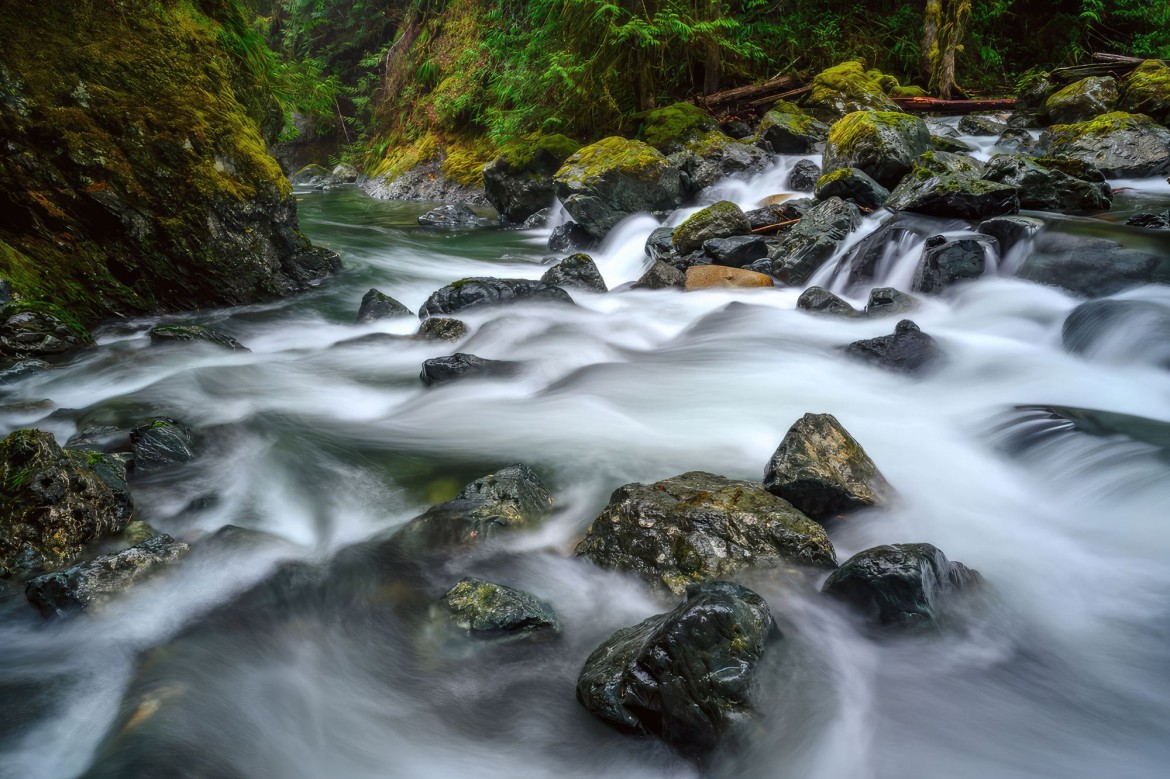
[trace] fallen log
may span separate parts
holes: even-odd
[[[796,224],[800,222],[800,218],[790,220],[781,222],[756,228],[751,231],[754,234],[763,234],[769,232],[775,232],[785,227],[788,227]]]
[[[964,114],[985,111],[998,111],[1015,109],[1015,98],[997,99],[950,100],[923,97],[900,98],[896,97],[891,100],[906,112],[927,112],[957,114]]]
[[[804,86],[777,94],[747,102],[745,105],[750,108],[757,109],[769,107],[778,100],[786,100],[804,95],[812,90],[812,86]]]
[[[796,76],[784,75],[764,82],[722,91],[700,98],[701,102],[705,104],[709,109],[731,105],[736,105],[759,97],[792,89],[800,84]]]

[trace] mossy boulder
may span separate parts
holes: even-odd
[[[541,281],[552,286],[574,288],[601,293],[607,292],[608,288],[596,264],[588,254],[578,253],[566,257],[551,268],[541,277]]]
[[[828,136],[829,126],[823,122],[806,113],[773,109],[766,113],[757,127],[755,141],[758,146],[774,154],[806,154],[814,151],[817,145],[824,142]]]
[[[1170,130],[1144,115],[1113,111],[1085,122],[1053,126],[1042,135],[1041,142],[1050,157],[1073,159],[1095,166],[1107,177],[1138,178],[1159,175],[1170,169]]]
[[[1163,124],[1170,124],[1170,66],[1159,60],[1148,60],[1136,68],[1124,81],[1118,106],[1120,110],[1135,114],[1144,114]]]
[[[831,414],[806,414],[791,427],[768,463],[764,475],[764,486],[771,493],[787,501],[811,518],[821,522],[840,514],[880,504],[891,491],[888,483],[863,448]]]
[[[443,287],[430,295],[419,310],[420,318],[450,314],[468,309],[489,305],[501,305],[519,302],[537,302],[542,301],[572,303],[572,299],[564,290],[541,281],[522,279],[505,279],[490,277],[472,277],[457,281]]]
[[[1086,121],[1114,110],[1119,98],[1118,84],[1113,77],[1089,77],[1068,85],[1048,98],[1045,104],[1045,110],[1053,124],[1069,124]]]
[[[399,318],[413,315],[413,312],[400,302],[376,289],[372,288],[363,295],[354,324],[365,324],[384,319]]]
[[[830,173],[821,176],[816,184],[815,195],[818,200],[825,200],[835,197],[854,202],[859,208],[871,211],[880,208],[889,195],[889,190],[861,170],[854,168],[840,168]]]
[[[995,155],[987,164],[983,178],[1012,186],[1017,189],[1021,208],[1040,210],[1071,211],[1098,211],[1110,209],[1112,200],[1112,189],[1101,172],[1095,167],[1080,160],[1038,159],[1023,155]]]
[[[512,222],[520,223],[552,203],[556,197],[553,176],[567,158],[579,150],[580,144],[562,134],[541,135],[530,135],[506,145],[498,157],[483,168],[483,183],[487,199],[502,216]]]
[[[729,201],[720,201],[697,212],[689,217],[672,232],[672,243],[676,251],[681,254],[688,254],[702,248],[704,242],[710,239],[750,234],[751,230],[750,223],[742,210],[735,204]]]
[[[481,579],[466,577],[446,592],[441,599],[455,622],[473,637],[483,639],[501,639],[511,641],[534,638],[550,638],[560,631],[560,621],[551,607],[528,593]]]
[[[811,84],[811,90],[802,103],[803,108],[811,114],[822,120],[832,122],[852,112],[865,111],[896,112],[900,110],[887,96],[880,81],[870,77],[860,62],[845,62],[824,71],[815,76]]]
[[[624,733],[654,735],[689,756],[700,757],[712,751],[729,732],[749,718],[753,710],[754,673],[769,640],[776,635],[775,625],[765,600],[751,590],[725,581],[695,586],[687,591],[686,601],[672,611],[615,632],[588,656],[577,682],[577,698],[593,716]]]
[[[859,111],[847,115],[835,123],[830,130],[824,154],[824,173],[831,173],[842,168],[858,168],[887,188],[892,188],[912,169],[915,158],[930,148],[930,135],[927,125],[921,118],[902,113],[865,111]]]
[[[727,177],[748,175],[761,172],[766,169],[770,161],[769,155],[763,150],[747,143],[737,141],[718,131],[711,131],[688,142],[683,150],[671,156],[670,160],[678,162],[681,171],[685,193],[696,194]]]
[[[983,173],[983,165],[977,162],[959,159],[944,152],[928,152],[917,159],[912,170],[893,191],[885,203],[885,207],[897,211],[908,211],[932,216],[977,219],[1017,213],[1020,207],[1016,189],[1011,186],[978,178]]]
[[[583,148],[568,158],[554,176],[557,196],[578,225],[592,238],[600,240],[623,218],[639,212],[673,209],[682,201],[682,181],[679,167],[648,144],[614,136]]]
[[[14,109],[0,111],[0,135],[5,139],[0,188],[7,195],[0,222],[0,271],[24,299],[54,302],[87,323],[113,314],[128,315],[266,300],[306,289],[340,266],[336,253],[314,248],[299,231],[290,185],[266,147],[281,129],[281,115],[257,59],[235,54],[249,45],[241,36],[251,26],[243,3],[138,3],[131,12],[117,4],[53,3],[2,6],[0,21],[7,39],[0,52],[3,92]]]
[[[200,325],[162,325],[151,328],[149,336],[152,343],[157,344],[202,342],[232,351],[249,352],[250,350],[232,337],[215,329]]]
[[[924,98],[929,97],[929,93],[924,88],[913,85],[903,85],[892,88],[888,93],[891,98]]]
[[[651,484],[631,483],[617,489],[604,509],[591,525],[575,551],[600,566],[635,573],[680,594],[689,584],[726,577],[751,566],[798,566],[820,569],[835,567],[833,546],[822,528],[787,502],[765,491],[760,483],[730,479],[710,473],[691,472]]]
[[[59,355],[94,344],[92,336],[76,319],[59,307],[49,303],[11,302],[0,307],[0,358],[10,360]]]
[[[709,113],[692,103],[677,102],[668,106],[650,110],[644,115],[642,127],[639,135],[641,140],[667,154],[681,150],[690,142],[697,139],[718,128],[719,124]]]
[[[63,451],[50,434],[36,430],[18,430],[0,441],[0,578],[44,571],[52,571],[71,563],[87,545],[106,535],[118,532],[125,526],[130,513],[129,496],[116,490],[95,469],[107,456],[96,453]]]

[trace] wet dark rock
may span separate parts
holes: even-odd
[[[959,563],[950,561],[943,553],[931,544],[896,544],[875,547],[854,555],[829,576],[822,589],[825,594],[846,602],[869,621],[885,626],[901,628],[937,628],[945,625],[953,615],[953,602],[958,595],[976,589],[983,580],[977,572]]]
[[[1110,296],[1131,288],[1147,284],[1170,284],[1170,256],[1160,252],[1129,248],[1113,240],[1057,232],[1045,231],[1037,236],[1033,253],[1025,260],[1018,273],[1019,278],[1064,289],[1085,297],[1093,298]]]
[[[442,205],[419,216],[417,221],[421,226],[448,229],[457,229],[486,226],[491,224],[490,220],[482,219],[467,205],[460,203]]]
[[[1033,239],[1044,228],[1044,221],[1035,218],[1016,215],[991,218],[982,222],[975,229],[979,233],[993,237],[997,241],[1001,258],[1006,256],[1015,248]]]
[[[1141,213],[1127,219],[1126,225],[1149,229],[1170,230],[1170,209],[1159,214],[1149,213]]]
[[[749,220],[739,207],[729,201],[720,201],[693,214],[674,230],[672,240],[675,251],[684,255],[700,250],[706,241],[715,238],[724,238],[732,236],[750,234],[751,229]]]
[[[775,627],[766,603],[758,594],[730,582],[716,582],[690,587],[686,602],[666,614],[651,617],[635,626],[618,630],[588,657],[577,682],[577,699],[597,718],[621,732],[654,735],[688,755],[700,756],[712,750],[736,724],[751,714],[755,668]]]
[[[860,225],[861,215],[855,204],[833,197],[820,203],[805,213],[800,222],[783,235],[770,260],[752,264],[749,269],[770,273],[787,284],[797,286],[804,284],[833,254],[846,236]]]
[[[539,525],[552,510],[554,500],[537,475],[524,464],[509,466],[474,480],[463,488],[455,499],[433,507],[401,528],[391,539],[392,544],[404,550],[426,552],[478,545],[505,530],[533,528]]]
[[[896,187],[884,205],[891,210],[915,212],[931,216],[979,219],[1019,212],[1019,200],[1014,187],[981,179],[982,169],[978,162],[969,173],[953,160],[956,155],[945,156],[943,152],[931,152],[918,157],[912,170]]]
[[[420,377],[424,385],[431,386],[447,383],[455,380],[474,377],[479,378],[499,378],[513,376],[520,365],[516,362],[485,359],[471,354],[457,353],[453,355],[429,359],[423,362]]]
[[[552,230],[547,244],[549,250],[558,253],[568,251],[573,249],[588,250],[595,248],[599,242],[592,237],[578,223],[570,221],[557,226]]]
[[[1096,167],[1106,176],[1113,178],[1141,178],[1163,174],[1170,169],[1170,130],[1143,115],[1114,112],[1100,116],[1089,121],[1051,127],[1041,137],[1041,143],[1050,157],[1074,159]]]
[[[957,127],[959,132],[966,135],[981,136],[999,136],[1007,127],[1007,122],[997,114],[976,114],[964,115],[960,120]]]
[[[706,241],[703,245],[703,251],[713,264],[731,267],[740,268],[767,257],[769,252],[768,239],[758,235],[738,235],[725,238],[717,238]]]
[[[662,260],[658,260],[632,285],[631,289],[645,289],[652,290],[682,287],[685,283],[685,276],[684,272]]]
[[[676,255],[672,238],[675,229],[671,227],[660,227],[654,229],[647,239],[645,246],[645,253],[652,260],[663,260]]]
[[[1021,128],[1008,128],[997,138],[996,147],[1006,153],[1013,154],[1019,153],[1024,154],[1030,154],[1036,150],[1038,145],[1036,140],[1028,130]]]
[[[894,288],[889,287],[873,288],[870,292],[865,311],[866,316],[871,317],[891,316],[907,312],[915,308],[915,302],[913,297]]]
[[[817,145],[827,138],[829,126],[815,118],[794,110],[773,110],[767,112],[758,125],[756,135],[756,143],[763,149],[774,154],[806,154],[814,151]]]
[[[419,311],[420,318],[449,314],[480,306],[508,304],[518,302],[536,302],[547,301],[565,303],[573,302],[564,290],[541,281],[521,279],[505,279],[489,277],[473,277],[454,282],[432,293]]]
[[[458,625],[477,638],[502,638],[511,640],[550,637],[560,631],[559,619],[551,607],[528,593],[480,579],[466,577],[446,592],[442,599]]]
[[[26,585],[25,593],[30,603],[39,609],[43,616],[49,617],[90,610],[101,605],[138,582],[182,558],[189,550],[189,546],[166,535],[158,535],[117,553],[102,555],[92,560],[72,566],[66,569],[32,578]]]
[[[817,183],[815,193],[817,199],[824,200],[834,197],[855,202],[859,208],[872,211],[880,208],[890,194],[888,190],[861,170],[854,168],[843,168],[823,176]]]
[[[578,253],[567,257],[551,268],[542,275],[541,281],[551,286],[575,288],[602,293],[607,292],[608,288],[595,263],[588,254]]]
[[[815,187],[822,174],[821,168],[811,160],[801,159],[794,164],[787,177],[785,182],[788,189],[796,191],[812,191]]]
[[[801,310],[837,316],[854,317],[862,315],[847,302],[823,287],[810,287],[804,291],[798,299],[797,308]]]
[[[688,584],[733,575],[737,570],[760,565],[799,565],[823,569],[835,566],[834,550],[823,528],[782,499],[766,492],[760,483],[730,479],[710,473],[690,472],[652,484],[630,483],[614,491],[607,506],[593,522],[575,552],[602,567],[632,572],[682,593]]]
[[[840,264],[850,286],[873,282],[879,270],[890,257],[900,249],[906,249],[909,241],[925,238],[926,234],[923,228],[899,216],[885,222],[876,230],[861,239],[846,253]]]
[[[1045,110],[1053,124],[1058,125],[1089,121],[1098,116],[1112,111],[1116,105],[1119,98],[1119,90],[1116,80],[1109,76],[1084,78],[1067,86],[1050,96],[1045,103]]]
[[[133,454],[133,472],[137,475],[169,469],[189,462],[195,459],[194,444],[194,434],[185,424],[172,418],[158,417],[143,421],[130,432],[130,442]]]
[[[930,136],[927,126],[921,118],[902,113],[859,111],[847,115],[832,126],[824,152],[824,173],[828,174],[844,168],[858,168],[885,187],[894,187],[913,168],[916,158],[930,148]]]
[[[520,227],[523,229],[537,229],[545,226],[548,222],[552,214],[552,210],[549,206],[537,211],[525,219]]]
[[[484,167],[483,176],[485,195],[494,208],[507,220],[518,223],[523,222],[551,204],[555,198],[553,176],[568,157],[579,149],[579,144],[563,135],[553,134],[537,138],[523,139],[506,150],[496,159]]]
[[[1070,352],[1113,363],[1145,363],[1170,368],[1170,306],[1151,301],[1139,300],[1098,300],[1084,303],[1075,308],[1066,319],[1062,328],[1062,342],[1065,349]]]
[[[975,279],[983,275],[986,267],[986,256],[988,251],[997,251],[998,245],[995,239],[981,234],[971,233],[953,237],[933,236],[927,240],[923,255],[912,284],[912,291],[924,293],[938,293],[958,281]]]
[[[1016,188],[1021,208],[1039,210],[1076,211],[1098,211],[1110,208],[1112,200],[1112,189],[1099,170],[1078,160],[1036,159],[1023,155],[995,155],[988,163],[984,178]]]
[[[17,361],[0,369],[0,384],[15,382],[52,368],[48,362],[33,358],[29,358]]]
[[[854,342],[846,348],[846,353],[850,356],[894,371],[915,374],[925,373],[942,360],[942,353],[934,339],[921,331],[915,323],[909,320],[902,320],[897,325],[893,334]]]
[[[149,336],[153,344],[204,342],[233,351],[250,352],[249,349],[230,336],[214,329],[198,325],[187,326],[168,325],[153,327],[149,332]]]
[[[58,355],[93,345],[92,335],[57,307],[46,304],[10,303],[0,308],[0,357],[13,360]]]
[[[431,340],[437,340],[453,342],[458,341],[467,336],[471,329],[463,322],[456,319],[441,317],[429,317],[422,322],[416,337]]]
[[[35,430],[18,430],[0,442],[0,578],[58,569],[72,562],[86,546],[101,537],[121,530],[130,514],[127,496],[117,494],[92,466],[107,457],[99,454],[63,451],[49,434]]]
[[[750,138],[753,134],[751,127],[743,121],[736,120],[728,121],[722,123],[720,129],[731,138],[738,139]]]
[[[398,301],[372,287],[362,298],[356,318],[355,324],[363,324],[383,319],[396,318],[414,315],[411,311]]]
[[[932,133],[930,145],[932,150],[937,151],[956,153],[970,153],[975,149],[969,144],[955,137],[933,134]]]
[[[833,415],[827,414],[806,414],[790,428],[765,469],[764,486],[771,493],[785,500],[814,520],[823,521],[837,515],[880,504],[890,491],[888,483],[865,451]]]
[[[677,156],[672,155],[669,159],[678,161],[684,181],[684,189],[692,194],[696,194],[728,177],[743,176],[761,172],[765,169],[770,161],[770,155],[754,146],[734,140],[718,132],[710,132],[686,144],[686,149]]]

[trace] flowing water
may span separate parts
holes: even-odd
[[[200,432],[200,460],[136,490],[139,515],[160,530],[194,542],[229,524],[271,533],[280,544],[200,549],[169,575],[140,587],[98,614],[46,624],[12,587],[0,601],[1,776],[63,778],[85,774],[120,715],[123,695],[151,675],[159,685],[115,757],[104,751],[92,776],[305,777],[1038,777],[1163,776],[1170,761],[1170,457],[1154,436],[1093,435],[1011,409],[1019,405],[1064,404],[1170,421],[1170,372],[1132,349],[1071,356],[1061,348],[1061,324],[1079,301],[1060,291],[1010,278],[1011,258],[999,258],[1000,272],[925,301],[912,317],[948,355],[941,370],[920,381],[844,360],[839,346],[892,331],[893,321],[820,318],[795,310],[798,289],[573,293],[576,305],[522,305],[465,312],[474,333],[456,350],[524,364],[519,377],[422,387],[420,362],[455,350],[450,344],[402,339],[418,327],[411,318],[352,325],[358,301],[372,285],[416,309],[435,288],[469,275],[539,278],[548,230],[425,231],[414,222],[426,204],[380,202],[345,190],[301,196],[301,224],[312,238],[341,252],[346,270],[310,294],[277,303],[169,318],[221,328],[253,350],[236,354],[200,344],[158,349],[144,336],[157,320],[114,323],[99,332],[99,346],[65,365],[4,387],[0,432],[32,426],[66,439],[85,426],[127,426],[156,413],[181,418]],[[817,595],[813,584],[756,574],[744,580],[766,596],[785,636],[760,669],[759,716],[739,746],[700,769],[655,741],[621,735],[594,720],[574,699],[575,678],[587,654],[612,632],[672,605],[633,580],[573,558],[572,548],[615,487],[697,469],[756,480],[788,427],[805,412],[832,412],[865,447],[900,494],[893,506],[856,516],[832,532],[839,560],[875,544],[926,541],[981,572],[991,585],[991,604],[963,632],[927,640],[878,641]],[[534,647],[455,644],[427,633],[425,603],[380,589],[376,598],[340,583],[332,597],[216,622],[223,605],[289,558],[323,563],[363,539],[382,536],[481,473],[517,461],[537,469],[557,498],[557,513],[540,531],[512,536],[426,571],[421,588],[430,599],[467,574],[530,590],[556,607],[565,625],[559,641]],[[1151,234],[1110,224],[1139,208],[1166,207],[1170,190],[1164,182],[1130,182],[1107,221],[1050,217],[1050,227],[1150,242]],[[610,288],[635,280],[648,264],[641,247],[656,220],[634,216],[593,253]],[[746,206],[781,189],[789,159],[752,182],[726,182],[719,193]],[[906,288],[922,244],[891,245],[876,281]],[[1148,288],[1122,295],[1170,304],[1167,288]],[[888,214],[877,213],[848,242],[872,232]],[[869,290],[834,285],[857,304]],[[967,227],[938,221],[940,232]]]

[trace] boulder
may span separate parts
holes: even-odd
[[[657,260],[630,288],[635,289],[643,289],[654,290],[678,287],[683,287],[685,283],[685,277],[684,272],[661,260]]]
[[[870,339],[861,340],[851,343],[845,350],[847,355],[893,371],[914,374],[924,374],[937,365],[942,359],[941,351],[934,339],[921,331],[915,323],[909,320],[902,320],[897,325],[893,334]]]
[[[1119,178],[1141,178],[1163,174],[1170,169],[1170,130],[1145,116],[1113,111],[1088,121],[1072,124],[1056,125],[1045,131],[1040,141],[1050,157],[1072,159],[1097,167],[1105,176]]]
[[[652,734],[689,756],[701,756],[713,750],[732,728],[751,714],[755,669],[776,627],[765,601],[757,593],[730,582],[716,582],[690,587],[685,602],[669,612],[615,632],[588,657],[577,681],[577,699],[597,718],[619,731],[635,734]]]
[[[997,242],[991,237],[976,233],[970,233],[952,237],[937,235],[927,239],[922,259],[916,271],[912,286],[913,292],[938,293],[955,282],[981,277],[986,269],[987,251],[995,252],[998,248]]]
[[[1078,305],[1067,317],[1062,327],[1062,343],[1066,351],[1113,363],[1145,363],[1170,368],[1170,307],[1153,301],[1139,300],[1095,300]]]
[[[547,244],[549,250],[555,252],[563,252],[573,249],[589,250],[597,246],[600,242],[595,239],[583,228],[575,222],[569,221],[555,227],[551,232]]]
[[[861,64],[857,62],[845,62],[821,72],[812,80],[810,93],[803,100],[803,106],[810,114],[826,121],[832,122],[852,112],[863,111],[897,112],[899,108],[885,93],[882,84],[870,78]]]
[[[465,577],[443,595],[442,600],[456,623],[475,638],[513,640],[549,638],[560,632],[560,621],[551,607],[528,593],[480,579]]]
[[[617,137],[609,137],[579,150],[568,158],[554,176],[556,193],[567,211],[590,237],[599,241],[621,220],[635,213],[673,209],[682,201],[682,185],[679,168],[651,146],[641,142]]]
[[[323,189],[334,181],[330,169],[316,163],[310,163],[289,176],[289,182],[296,187]]]
[[[608,288],[600,272],[592,258],[588,254],[578,253],[566,257],[542,275],[541,281],[550,286],[575,288],[594,292],[603,293],[607,292]]]
[[[580,144],[560,134],[545,135],[530,135],[508,145],[495,160],[484,167],[483,176],[485,195],[493,207],[506,219],[515,223],[523,222],[551,204],[555,198],[554,175],[567,158],[579,150]]]
[[[419,318],[449,314],[481,306],[509,304],[519,302],[549,302],[572,303],[571,298],[564,290],[541,281],[522,279],[505,279],[490,277],[471,277],[452,283],[431,294],[420,309]]]
[[[870,176],[884,187],[893,188],[914,166],[917,157],[930,149],[930,136],[927,126],[921,118],[904,113],[859,111],[850,114],[836,122],[830,130],[824,153],[824,170],[827,174],[843,168],[857,168]]]
[[[787,284],[795,286],[803,285],[836,251],[843,239],[861,224],[861,216],[855,204],[834,197],[821,202],[804,214],[800,221],[781,237],[780,243],[773,249],[769,260],[753,263],[749,269],[770,273]]]
[[[157,535],[129,548],[112,554],[106,554],[63,570],[38,576],[28,581],[25,590],[26,597],[46,618],[90,610],[99,607],[119,593],[181,559],[189,550],[189,546],[166,535]]]
[[[1097,211],[1110,209],[1112,199],[1112,190],[1102,173],[1093,166],[1077,160],[1037,159],[1024,155],[1007,155],[999,154],[989,160],[983,178],[1016,188],[1021,208],[1039,210],[1076,211]]]
[[[415,337],[428,340],[436,340],[453,342],[458,341],[467,336],[470,330],[465,323],[457,319],[441,317],[429,317],[422,322]]]
[[[125,495],[118,495],[92,466],[105,458],[101,454],[63,451],[50,434],[35,430],[17,430],[0,441],[0,578],[58,569],[72,562],[87,545],[105,535],[120,531],[126,523],[130,508]]]
[[[736,268],[740,268],[767,257],[769,252],[769,239],[759,235],[738,235],[725,238],[711,239],[703,243],[703,251],[713,264]]]
[[[718,128],[718,122],[707,112],[695,104],[687,102],[677,102],[666,106],[649,110],[642,116],[641,139],[651,146],[667,154],[678,151],[688,144],[707,135]]]
[[[4,367],[0,368],[0,385],[7,385],[52,368],[51,364],[43,360],[35,359],[22,359]]]
[[[382,293],[376,289],[372,288],[362,297],[356,319],[354,324],[364,324],[383,319],[397,318],[413,315],[411,311],[398,301]]]
[[[1162,60],[1147,60],[1130,73],[1123,84],[1118,109],[1134,114],[1146,115],[1163,124],[1170,124],[1170,68]]]
[[[718,132],[711,132],[686,144],[685,148],[676,158],[674,154],[669,159],[678,161],[683,178],[684,188],[688,194],[696,194],[728,177],[748,175],[761,172],[767,168],[771,157],[760,148],[734,140]]]
[[[419,216],[417,220],[419,225],[426,227],[449,229],[457,229],[487,226],[491,224],[490,220],[480,218],[468,205],[461,203],[456,203],[439,206]]]
[[[688,584],[729,576],[742,569],[760,565],[797,565],[829,570],[835,566],[834,550],[823,528],[782,499],[765,491],[759,482],[733,480],[705,472],[690,472],[652,484],[631,483],[617,489],[600,515],[594,521],[575,551],[601,567],[629,571],[681,594]]]
[[[423,514],[411,520],[394,534],[390,541],[394,546],[408,552],[431,552],[478,545],[497,535],[500,531],[538,527],[552,510],[554,500],[537,475],[525,465],[515,464],[479,478],[467,484],[453,500],[433,507]]]
[[[813,152],[818,144],[826,140],[829,128],[826,124],[811,116],[797,111],[785,111],[771,110],[766,113],[758,125],[755,140],[759,147],[774,154],[807,154]]]
[[[907,312],[915,308],[915,302],[913,297],[894,288],[889,287],[873,288],[869,295],[865,311],[866,316],[872,317],[890,316]]]
[[[1144,284],[1170,284],[1170,258],[1163,252],[1141,248],[1129,248],[1113,240],[1058,232],[1044,231],[1036,237],[1034,248],[1017,273],[1019,278],[1064,289],[1081,296],[1091,298],[1106,297]]]
[[[685,272],[684,286],[686,291],[692,291],[716,288],[754,288],[775,286],[772,278],[765,274],[741,268],[735,268],[719,265],[696,265],[688,268]]]
[[[190,429],[181,422],[169,417],[159,417],[145,420],[130,431],[130,443],[133,456],[133,472],[138,475],[165,470],[194,460],[196,456],[193,450],[194,435]]]
[[[1013,154],[1031,154],[1036,151],[1038,145],[1037,141],[1028,130],[1021,128],[1009,128],[1000,135],[996,142],[996,148],[1004,153]]]
[[[951,620],[955,597],[979,587],[983,578],[975,571],[959,563],[948,560],[942,552],[930,543],[884,545],[869,549],[854,555],[829,576],[822,589],[825,594],[843,601],[871,622],[895,628],[939,628]]]
[[[1100,115],[1108,113],[1114,109],[1119,97],[1118,85],[1115,79],[1109,76],[1084,78],[1067,86],[1050,96],[1045,103],[1045,110],[1053,124],[1071,124],[1090,120]]]
[[[521,225],[521,229],[537,229],[546,226],[551,216],[553,211],[551,207],[546,207],[537,211],[525,219]]]
[[[359,172],[354,166],[347,163],[340,163],[333,168],[330,174],[332,179],[340,183],[355,183],[359,177]]]
[[[656,228],[650,233],[645,244],[645,254],[652,260],[663,260],[676,255],[672,238],[675,228],[665,226]]]
[[[861,314],[847,302],[825,288],[815,286],[807,289],[801,294],[797,301],[797,309],[816,313],[847,317],[855,317]]]
[[[1159,214],[1149,213],[1141,213],[1127,219],[1125,225],[1149,229],[1165,230],[1170,229],[1170,209]]]
[[[880,184],[864,172],[856,168],[840,168],[821,177],[816,184],[815,197],[821,201],[834,197],[855,202],[859,208],[870,211],[880,208],[890,194],[889,190]]]
[[[87,330],[60,308],[46,303],[11,302],[0,308],[0,357],[13,360],[57,355],[93,345],[93,338]]]
[[[160,344],[184,342],[204,342],[232,351],[249,352],[251,351],[230,336],[214,329],[199,325],[184,326],[174,325],[152,327],[148,334],[153,344]]]
[[[812,191],[816,186],[822,174],[820,167],[814,162],[806,159],[802,159],[797,161],[787,175],[785,182],[788,189],[796,191]]]
[[[891,490],[887,481],[861,446],[831,414],[806,414],[791,427],[766,466],[763,486],[771,493],[785,500],[814,520],[822,522],[835,516],[881,503]]]
[[[956,138],[942,135],[932,134],[931,137],[930,150],[954,153],[969,153],[973,151],[974,147],[967,143]]]
[[[977,226],[976,231],[982,234],[995,238],[998,244],[1000,256],[1005,258],[1015,248],[1034,238],[1044,228],[1044,221],[1035,218],[1014,215],[991,218],[982,222]]]
[[[975,113],[965,115],[961,118],[957,126],[958,131],[964,135],[979,136],[999,136],[1007,127],[1007,123],[1000,115]]]
[[[1014,187],[981,179],[982,167],[977,163],[971,164],[971,172],[964,172],[964,163],[957,163],[953,158],[957,156],[939,152],[928,152],[917,159],[912,170],[893,191],[884,206],[894,211],[908,211],[932,216],[980,219],[1019,212],[1019,200]]]
[[[488,378],[508,377],[514,375],[520,365],[516,362],[485,359],[472,354],[458,353],[448,356],[428,359],[423,362],[420,378],[425,385],[430,386],[448,383],[455,380],[469,377]]]
[[[672,240],[675,251],[685,255],[701,249],[705,241],[710,239],[750,234],[751,230],[750,222],[742,210],[731,201],[720,201],[693,214],[673,231]]]

